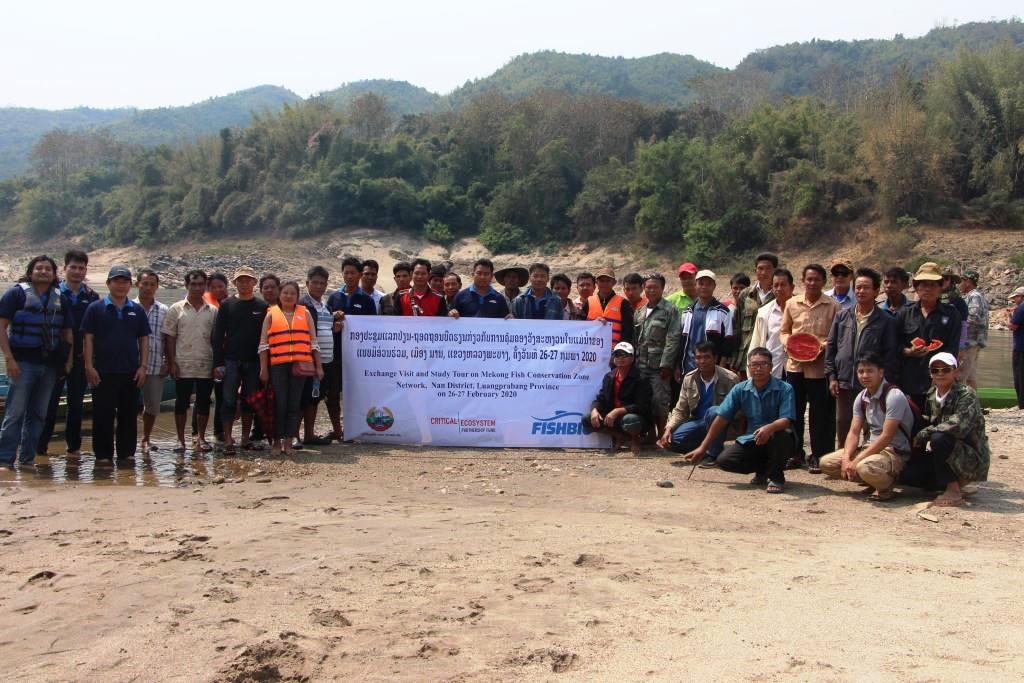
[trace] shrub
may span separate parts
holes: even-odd
[[[427,239],[433,242],[444,245],[450,244],[453,240],[454,236],[449,226],[444,223],[434,219],[429,219],[424,226],[424,232]]]
[[[527,235],[523,229],[510,223],[504,222],[486,225],[479,234],[480,241],[491,253],[506,253],[519,250],[527,244]]]

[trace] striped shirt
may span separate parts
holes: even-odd
[[[334,361],[334,340],[333,327],[334,321],[333,314],[324,302],[318,301],[307,295],[303,299],[301,303],[308,307],[312,306],[316,313],[317,340],[319,344],[321,363],[326,364]]]
[[[146,311],[150,327],[153,333],[149,335],[149,350],[145,374],[150,375],[159,375],[164,363],[164,348],[163,337],[161,333],[168,310],[166,305],[156,300],[147,311],[137,297],[134,302],[138,304]]]

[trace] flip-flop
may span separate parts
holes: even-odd
[[[941,496],[932,501],[932,506],[937,507],[958,507],[963,505],[965,501],[962,497],[957,499],[943,498]]]
[[[266,449],[262,444],[253,442],[249,442],[241,445],[241,449],[245,451],[262,451]]]
[[[223,455],[236,455],[237,453],[236,447],[233,445],[225,445],[223,449]]]
[[[884,502],[893,499],[896,494],[892,489],[884,491],[875,491],[869,495],[868,500],[875,502]]]
[[[171,450],[175,453],[183,453],[187,450],[185,446],[181,445],[177,445]]]
[[[766,493],[773,494],[779,494],[784,493],[785,485],[769,480],[768,481],[766,489]]]
[[[204,452],[208,452],[213,450],[213,446],[205,441],[198,441],[198,450]]]

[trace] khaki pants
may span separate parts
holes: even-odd
[[[864,459],[857,464],[856,468],[857,478],[861,481],[880,491],[887,491],[893,487],[905,465],[904,459],[891,448],[887,448]],[[822,472],[830,478],[837,479],[842,479],[842,465],[843,451],[839,450],[820,458],[820,465]]]
[[[977,379],[978,359],[981,348],[977,346],[973,346],[961,350],[959,356],[959,376],[960,381],[976,387]]]

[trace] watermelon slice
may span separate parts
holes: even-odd
[[[938,350],[942,348],[943,344],[942,340],[933,340],[928,344],[927,348],[929,352]]]
[[[822,350],[822,345],[816,336],[806,333],[798,333],[790,336],[786,346],[787,353],[792,360],[800,362],[812,362],[819,356]]]
[[[922,348],[926,346],[928,342],[920,337],[916,337],[910,341],[910,345],[914,348]]]

